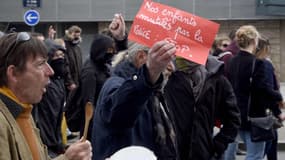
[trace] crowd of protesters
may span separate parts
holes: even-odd
[[[149,47],[133,42],[128,42],[128,34],[122,14],[115,14],[109,27],[94,35],[87,60],[83,62],[80,44],[82,31],[81,27],[74,25],[67,29],[64,37],[55,39],[56,31],[50,26],[47,39],[41,34],[24,32],[0,33],[0,50],[0,159],[66,159],[101,160],[108,159],[119,150],[132,146],[142,146],[152,151],[158,160],[234,160],[236,156],[238,141],[242,140],[246,147],[246,160],[262,160],[266,154],[269,160],[277,160],[277,133],[275,129],[275,138],[257,142],[251,140],[251,124],[248,117],[263,117],[270,111],[278,120],[283,121],[285,117],[281,110],[283,106],[283,98],[279,90],[279,83],[273,66],[269,58],[270,54],[270,41],[252,25],[244,25],[230,33],[230,36],[217,37],[205,65],[201,65],[183,58],[175,56],[176,48],[174,44],[164,40],[155,42],[153,46]],[[80,133],[80,140],[66,147],[65,133],[60,130],[65,123],[65,119],[69,129]],[[85,114],[85,107],[86,103],[91,103],[94,110],[94,114],[88,129],[87,137],[81,138],[84,134]],[[213,131],[218,127],[218,132]]]

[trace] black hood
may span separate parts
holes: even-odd
[[[114,40],[110,37],[102,34],[96,34],[93,41],[91,45],[90,52],[90,59],[95,63],[106,63],[106,53],[110,51],[111,50],[113,50],[114,53],[110,56],[112,57],[115,53],[115,44]]]

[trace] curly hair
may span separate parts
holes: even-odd
[[[247,48],[251,43],[255,42],[256,39],[260,37],[259,34],[259,33],[255,27],[251,25],[246,25],[242,26],[237,30],[236,35],[237,44],[238,44],[240,48]]]

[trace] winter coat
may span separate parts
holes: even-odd
[[[83,60],[82,57],[82,52],[80,46],[77,44],[73,44],[71,40],[69,40],[65,39],[66,51],[65,55],[66,63],[66,69],[68,73],[66,79],[66,85],[71,85],[69,84],[75,83],[77,86],[79,83],[79,78],[82,67]]]
[[[106,80],[110,77],[109,69],[108,69],[107,65],[103,64],[94,63],[91,59],[87,59],[82,70],[82,72],[80,78],[80,87],[82,99],[81,106],[84,107],[87,102],[91,102],[92,103],[94,108],[96,108],[96,103],[101,89]],[[87,137],[88,140],[91,140],[92,128],[93,123],[91,121],[88,132]],[[84,124],[85,120],[83,115],[83,117],[81,121],[82,126],[80,130],[81,135],[83,134],[84,128]],[[84,113],[85,112],[81,113],[84,114]]]
[[[278,91],[273,89],[272,84],[269,79],[270,73],[269,68],[265,66],[264,60],[256,59],[255,56],[245,51],[240,51],[236,56],[231,59],[229,66],[229,79],[232,85],[236,95],[237,99],[238,106],[241,112],[241,118],[242,122],[241,125],[241,129],[246,130],[250,130],[250,124],[248,121],[247,115],[254,117],[262,117],[266,115],[266,109],[272,107],[268,105],[268,101],[275,102],[282,101],[282,95]],[[250,92],[251,94],[251,103],[249,113],[248,112],[248,103]],[[255,60],[255,65],[253,75],[252,73],[252,69],[254,58]],[[252,83],[250,83],[250,77],[252,77]]]
[[[0,149],[0,159],[6,160],[32,160],[32,154],[22,132],[15,119],[19,114],[20,109],[21,110],[19,105],[7,97],[2,95],[1,94],[0,107]],[[31,123],[34,127],[34,131],[38,142],[41,160],[50,160],[46,147],[42,142],[39,135],[39,129],[36,128],[34,122]],[[66,156],[62,155],[56,158],[56,159],[60,160],[64,160]]]
[[[280,88],[279,83],[276,76],[274,67],[272,63],[268,60],[264,59],[263,62],[264,60],[265,68],[265,74],[267,78],[268,76],[268,83],[270,87],[272,87],[273,90],[278,91],[280,92]],[[282,112],[277,103],[275,102],[277,101],[272,101],[269,99],[268,98],[267,105],[272,111],[275,116],[278,117],[278,115],[282,113]]]
[[[177,134],[178,148],[179,156],[181,160],[208,160],[213,157],[219,157],[227,147],[228,143],[233,142],[237,134],[237,131],[240,124],[239,111],[236,103],[236,99],[232,88],[229,82],[223,75],[223,67],[222,63],[212,57],[208,59],[206,66],[206,76],[205,81],[200,92],[200,96],[195,101],[194,93],[190,84],[191,78],[191,74],[179,70],[172,73],[165,88],[165,97],[170,111],[173,115]],[[219,133],[214,136],[213,133],[214,123],[216,119],[220,120],[223,126]]]
[[[153,151],[157,156],[159,148],[158,149],[155,143],[154,126],[154,122],[151,111],[152,104],[148,102],[152,96],[155,90],[159,87],[162,82],[162,75],[154,86],[149,83],[147,67],[145,65],[139,69],[136,69],[128,60],[119,64],[116,68],[113,75],[106,81],[100,93],[95,112],[93,124],[92,146],[93,150],[93,160],[103,160],[122,148],[133,145],[143,146]],[[176,159],[171,157],[168,159]],[[168,146],[170,144],[164,144]]]
[[[225,50],[227,53],[227,51],[232,53],[234,55],[238,54],[238,53],[240,50],[236,41],[234,39],[230,44]]]
[[[225,52],[228,52],[232,54],[227,54],[220,59],[222,61],[223,61],[225,66],[224,67],[225,74],[224,72],[224,74],[227,78],[228,76],[228,68],[230,67],[228,67],[230,59],[237,54],[240,50],[238,46],[236,41],[234,39],[226,49]]]

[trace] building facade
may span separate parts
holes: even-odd
[[[18,31],[34,31],[42,33],[46,36],[49,25],[53,25],[57,32],[57,37],[62,37],[66,29],[70,26],[75,24],[80,26],[83,30],[82,36],[84,41],[81,45],[84,55],[84,60],[88,56],[90,44],[95,33],[108,26],[115,13],[122,13],[127,23],[129,29],[133,19],[140,7],[143,0],[21,0],[0,0],[2,2],[0,6],[0,31],[7,31],[14,28]],[[157,0],[154,2],[165,4],[214,21],[220,24],[219,34],[227,34],[233,29],[245,24],[250,24],[255,25],[260,32],[269,38],[272,45],[272,53],[271,57],[276,68],[280,81],[285,82],[285,0],[180,0],[176,1],[170,0]],[[32,28],[26,25],[23,20],[23,16],[26,11],[32,8],[36,10],[40,13],[40,20],[39,24]],[[40,6],[24,7],[26,2],[39,2]]]

